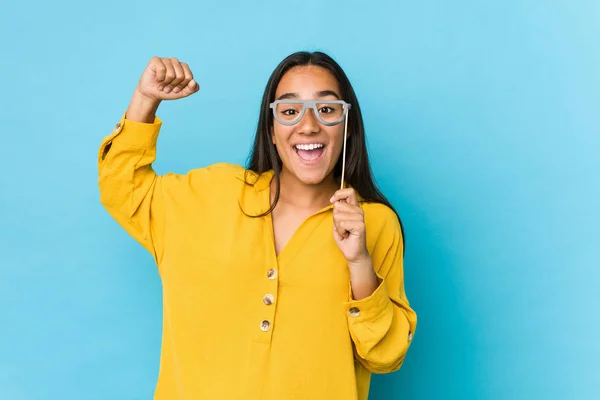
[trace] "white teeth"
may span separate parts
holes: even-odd
[[[311,150],[324,147],[324,144],[320,143],[317,143],[313,144],[297,144],[295,147],[299,150]]]

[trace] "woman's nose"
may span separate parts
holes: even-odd
[[[298,128],[302,133],[309,134],[314,132],[318,132],[320,129],[320,124],[315,114],[313,109],[307,109],[301,119],[298,123],[299,127]]]

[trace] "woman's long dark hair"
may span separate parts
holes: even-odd
[[[275,100],[276,89],[283,75],[292,68],[298,66],[318,66],[326,69],[332,74],[339,84],[342,99],[351,104],[348,117],[348,128],[345,181],[356,190],[365,201],[384,204],[394,211],[399,220],[404,244],[404,235],[402,222],[395,209],[377,187],[374,181],[367,151],[363,121],[358,100],[351,84],[345,73],[335,60],[323,52],[302,52],[294,53],[285,58],[275,69],[268,80],[262,100],[259,119],[253,147],[249,155],[246,168],[259,174],[273,169],[276,182],[276,191],[273,203],[265,213],[256,216],[264,216],[273,211],[279,199],[280,193],[280,174],[282,167],[282,163],[275,146],[272,142],[272,137],[274,118],[269,104]],[[340,157],[334,169],[334,176],[339,182],[341,178],[342,166],[342,157]],[[246,179],[248,185],[254,184]]]

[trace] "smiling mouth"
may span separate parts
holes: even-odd
[[[319,143],[317,144],[313,144],[305,145],[299,144],[293,146],[294,151],[298,156],[300,160],[303,164],[311,165],[319,162],[323,155],[325,146],[324,144]]]

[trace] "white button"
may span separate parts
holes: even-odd
[[[117,131],[118,131],[121,126],[120,122],[118,123],[117,123],[114,130]]]
[[[274,269],[269,269],[267,273],[267,277],[272,280],[276,279],[277,275],[277,271]]]
[[[270,305],[273,304],[274,300],[274,296],[271,294],[266,294],[263,299],[263,301],[266,305]]]
[[[270,327],[270,322],[267,320],[263,320],[260,326],[262,331],[268,331]]]
[[[356,307],[351,307],[348,312],[350,316],[354,317],[358,317],[360,314],[360,310]]]
[[[413,336],[412,332],[409,331],[408,337],[408,341],[411,341],[413,337]]]

